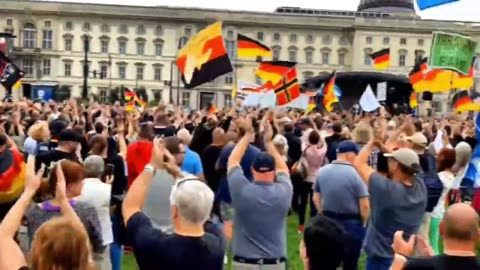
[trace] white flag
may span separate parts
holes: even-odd
[[[381,82],[377,84],[377,100],[380,101],[386,101],[387,89],[387,82]]]
[[[377,109],[381,106],[376,98],[376,97],[371,88],[369,84],[361,97],[359,103],[362,109],[363,110],[367,112],[371,112]]]

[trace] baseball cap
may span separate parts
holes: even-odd
[[[420,145],[427,146],[428,142],[427,138],[422,134],[422,133],[418,132],[413,135],[414,136],[406,137],[407,141],[409,141],[415,144]]]
[[[270,172],[275,170],[275,163],[274,159],[272,155],[266,152],[261,152],[263,153],[258,154],[255,159],[252,166],[255,171],[262,173]]]
[[[358,148],[356,144],[352,141],[350,140],[346,140],[348,141],[343,141],[338,144],[337,148],[337,152],[338,154],[347,153],[353,153],[358,154]]]
[[[59,141],[63,141],[80,142],[78,143],[82,142],[83,138],[83,136],[79,133],[76,131],[72,129],[65,129],[67,130],[63,130],[59,135]]]
[[[418,154],[411,149],[409,148],[401,148],[391,153],[385,153],[384,156],[392,158],[403,165],[416,170],[417,169],[419,168],[419,163],[420,165]]]

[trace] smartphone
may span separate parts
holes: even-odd
[[[114,174],[114,172],[115,166],[111,164],[107,164],[105,170],[105,176],[109,176]]]

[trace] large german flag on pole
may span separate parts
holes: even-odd
[[[261,62],[259,66],[256,71],[256,75],[260,77],[263,81],[267,82],[270,81],[274,84],[278,83],[284,76],[288,72],[297,64],[295,62],[281,61],[264,61],[266,62]]]
[[[267,57],[271,57],[272,55],[272,50],[267,46],[258,41],[241,34],[237,34],[237,56],[240,58],[246,58]]]
[[[456,113],[457,112],[476,111],[480,111],[480,104],[474,104],[469,94],[468,90],[461,90],[463,91],[459,91],[453,96],[452,103],[453,107]]]
[[[335,88],[336,72],[334,71],[330,76],[323,90],[323,103],[327,111],[330,112],[333,110],[333,105],[339,102],[337,97],[335,94]]]
[[[273,86],[276,96],[277,101],[277,105],[281,106],[289,103],[300,96],[300,87],[298,83],[297,75],[297,71],[295,67],[288,71],[285,75],[278,83]]]
[[[386,68],[390,67],[390,50],[391,49],[388,48],[375,52],[370,55],[373,61],[373,62],[375,69],[380,70],[386,69]]]
[[[412,70],[409,74],[410,83],[411,83],[413,88],[415,89],[416,85],[424,79],[424,76],[426,71],[428,67],[428,60],[427,56],[416,63]]]
[[[186,88],[191,89],[204,83],[211,81],[220,76],[233,71],[231,63],[225,48],[222,33],[222,24],[220,21],[209,26],[190,39],[186,46],[179,52],[176,63],[179,69]]]

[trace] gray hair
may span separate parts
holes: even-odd
[[[213,206],[214,195],[211,189],[206,184],[199,180],[195,180],[195,177],[190,177],[183,180],[178,180],[177,184],[173,188],[170,197],[170,204],[177,207],[179,215],[185,221],[192,224],[203,224],[208,220]]]
[[[470,145],[465,142],[461,142],[456,145],[455,149],[456,155],[456,164],[457,168],[461,168],[466,166],[470,160],[471,158],[472,153],[472,149]]]
[[[98,178],[103,174],[105,165],[104,166],[104,161],[102,157],[97,155],[91,155],[84,160],[83,165],[85,177],[98,177]]]

